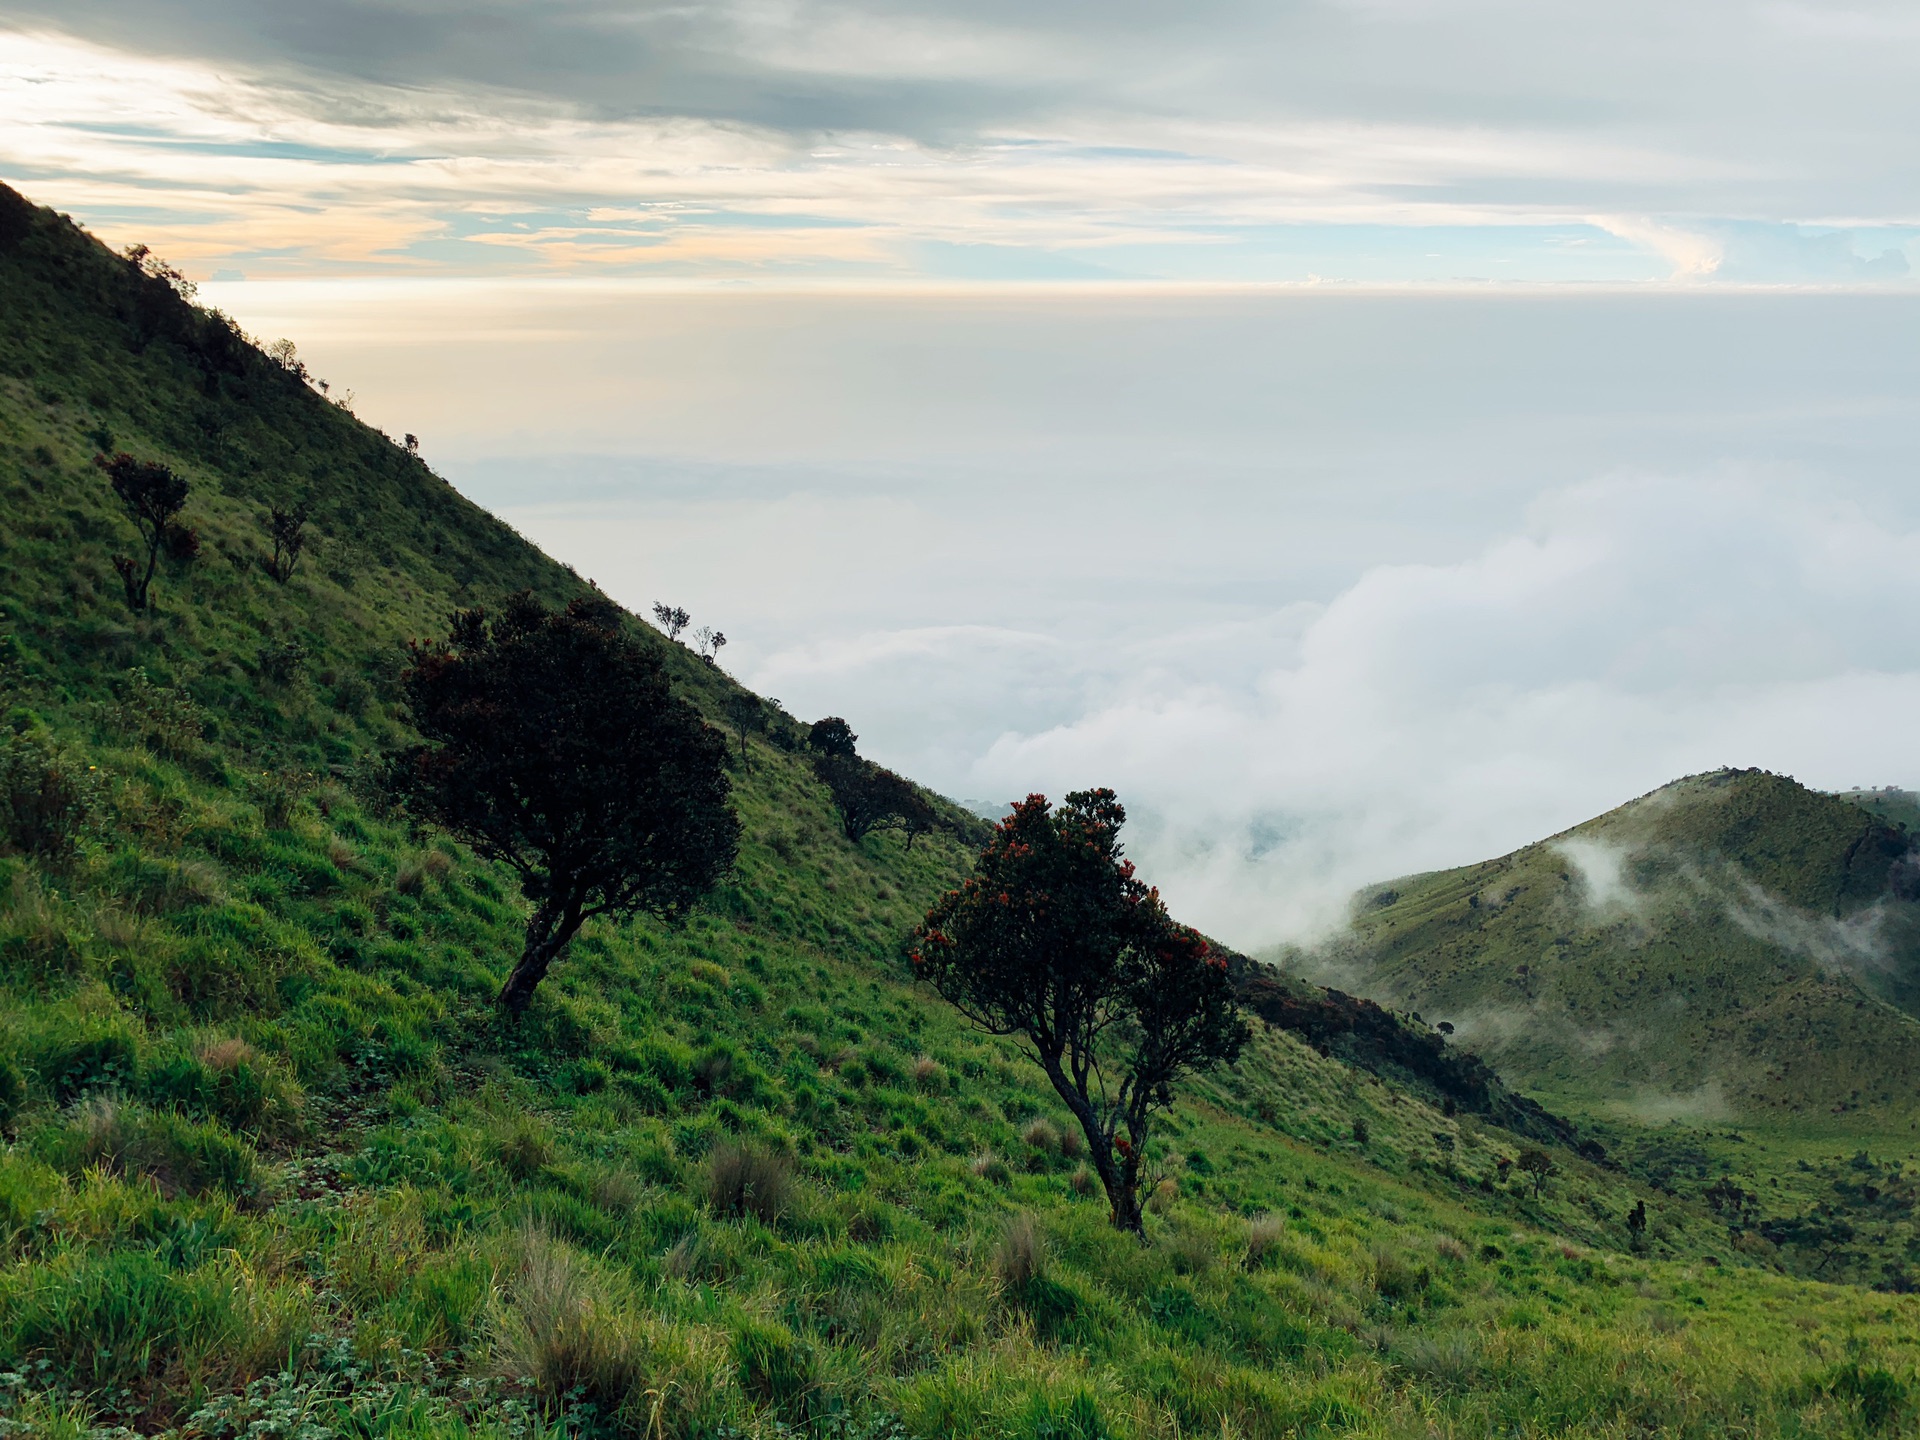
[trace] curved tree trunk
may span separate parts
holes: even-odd
[[[527,1010],[535,990],[554,961],[562,954],[580,926],[581,920],[576,908],[559,909],[543,902],[528,919],[523,954],[500,991],[497,1002],[510,1018],[517,1020]]]

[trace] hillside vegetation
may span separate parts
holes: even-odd
[[[7,840],[0,869],[0,1433],[71,1437],[116,1427],[183,1437],[854,1436],[968,1437],[1817,1435],[1894,1433],[1915,1423],[1920,1301],[1781,1275],[1782,1256],[1736,1239],[1709,1208],[1458,1106],[1447,1094],[1261,1027],[1238,1064],[1184,1090],[1156,1148],[1145,1243],[1113,1231],[1056,1100],[1013,1044],[975,1033],[907,977],[900,939],[972,863],[979,823],[951,807],[915,845],[882,830],[850,842],[784,717],[737,741],[732,797],[744,834],[735,871],[686,925],[591,923],[514,1026],[491,1003],[520,946],[522,910],[509,874],[393,810],[379,781],[384,756],[410,737],[396,694],[404,640],[444,632],[449,610],[527,589],[555,604],[587,588],[243,337],[63,221],[0,189],[0,571]],[[117,450],[171,465],[193,488],[146,614],[129,615],[111,559],[134,542],[92,457]],[[720,724],[737,690],[719,669],[641,627],[688,699]],[[266,571],[268,511],[308,502],[316,544],[283,584]]]
[[[1920,915],[1906,833],[1859,806],[1762,771],[1722,771],[1677,782],[1558,836],[1482,864],[1391,882],[1359,897],[1350,933],[1319,951],[1287,957],[1298,973],[1333,979],[1449,1026],[1511,1079],[1558,1094],[1639,1104],[1646,1112],[1710,1119],[1820,1117],[1823,1124],[1909,1127],[1920,1095],[1920,1025],[1910,1012],[1920,984]]]

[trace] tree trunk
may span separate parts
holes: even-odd
[[[510,1018],[517,1020],[527,1009],[535,990],[552,964],[566,948],[582,921],[572,907],[558,913],[550,905],[542,903],[528,919],[523,953],[501,990],[497,1002]]]
[[[1102,1127],[1089,1097],[1077,1090],[1057,1061],[1041,1056],[1041,1065],[1058,1094],[1079,1123],[1088,1144],[1089,1157],[1110,1204],[1110,1221],[1114,1227],[1144,1239],[1144,1225],[1138,1194],[1139,1153],[1130,1142],[1127,1154],[1116,1155],[1116,1138]]]

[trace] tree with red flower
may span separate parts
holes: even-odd
[[[910,952],[917,974],[979,1027],[993,1034],[1019,1035],[1087,1136],[1090,1160],[1110,1201],[1112,1224],[1137,1234],[1143,1231],[1138,1182],[1155,1113],[1168,1107],[1179,1078],[1235,1059],[1248,1036],[1226,959],[1194,931],[1173,921],[1156,892],[1138,878],[1118,843],[1125,812],[1110,789],[1071,793],[1057,810],[1041,795],[1031,795],[1000,823],[964,885],[937,903],[911,937]]]

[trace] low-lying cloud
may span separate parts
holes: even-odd
[[[1308,937],[1340,922],[1348,894],[1363,883],[1501,853],[1560,830],[1677,776],[1730,764],[1788,770],[1816,787],[1904,780],[1913,767],[1908,719],[1920,701],[1920,535],[1888,527],[1803,487],[1750,474],[1622,475],[1568,488],[1537,502],[1524,529],[1458,564],[1381,566],[1319,610],[1297,642],[1245,686],[1143,686],[1064,725],[999,738],[972,767],[975,794],[1113,783],[1135,807],[1134,850],[1183,913],[1246,947]]]

